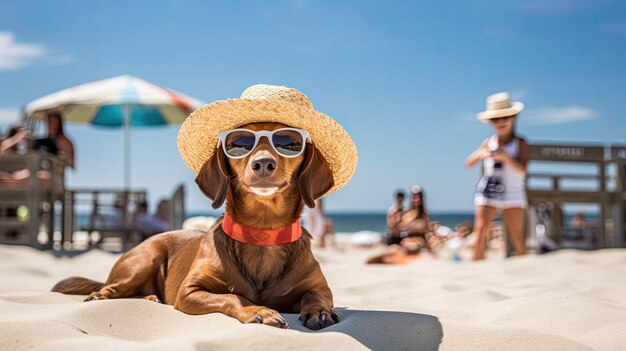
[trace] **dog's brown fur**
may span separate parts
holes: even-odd
[[[82,278],[68,278],[58,283],[52,290],[68,294],[90,294],[86,301],[130,297],[140,297],[169,304],[187,314],[201,314],[220,312],[246,323],[262,323],[287,329],[287,323],[278,312],[300,312],[300,318],[306,326],[312,329],[320,329],[338,322],[338,317],[333,308],[332,294],[316,260],[311,253],[309,233],[304,230],[301,239],[285,245],[257,246],[235,241],[222,231],[220,218],[208,232],[190,231],[173,231],[151,237],[122,256],[113,267],[105,284]],[[282,158],[274,151],[266,137],[262,139],[249,156],[241,159],[225,158],[221,146],[203,166],[196,179],[198,186],[213,201],[212,208],[219,208],[226,200],[226,210],[235,221],[245,226],[260,229],[273,229],[289,225],[298,218],[305,203],[312,208],[315,199],[323,195],[334,185],[329,167],[314,145],[307,144],[304,154],[296,158]],[[262,179],[255,176],[251,169],[252,161],[260,155],[275,158],[277,165],[273,175]],[[272,196],[259,196],[249,189],[256,184],[279,185],[279,190]],[[277,123],[254,123],[242,127],[254,130],[274,130],[285,126]]]

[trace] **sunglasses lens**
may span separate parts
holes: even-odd
[[[299,132],[291,130],[279,130],[274,132],[272,136],[272,142],[276,150],[281,154],[285,156],[294,156],[302,153],[304,141],[301,134]]]
[[[233,131],[226,136],[225,141],[225,146],[226,152],[229,156],[233,157],[237,157],[244,156],[249,153],[253,149],[255,142],[255,136],[253,133],[246,131]]]

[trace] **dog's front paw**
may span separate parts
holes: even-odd
[[[286,321],[277,311],[270,309],[266,307],[256,306],[248,306],[243,308],[242,308],[240,316],[238,318],[241,322],[246,323],[255,323],[264,324],[285,329],[289,327]]]
[[[339,317],[335,310],[331,308],[327,309],[321,308],[310,308],[312,309],[303,308],[299,319],[303,322],[303,325],[310,329],[315,330],[323,329],[332,325],[339,322]]]
[[[94,292],[90,294],[84,301],[85,302],[89,301],[102,300],[108,299],[109,298],[105,296],[99,292]]]
[[[143,297],[143,299],[151,301],[158,303],[162,303],[162,302],[157,295],[150,295]]]

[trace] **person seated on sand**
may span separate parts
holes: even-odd
[[[454,233],[452,229],[444,225],[443,226],[440,222],[432,221],[429,224],[429,231],[425,234],[426,240],[426,245],[430,248],[432,252],[436,252],[443,248],[446,242]]]
[[[367,264],[406,264],[422,260],[432,260],[436,258],[427,247],[426,241],[420,237],[411,237],[403,239],[399,244],[390,245],[383,254],[371,258],[366,261]]]
[[[429,240],[430,246],[433,251],[440,255],[450,256],[453,261],[462,261],[461,252],[472,247],[472,245],[467,238],[471,234],[473,229],[471,223],[466,221],[456,225],[453,230],[448,227],[442,226],[435,228],[434,232],[433,239]]]
[[[402,217],[398,226],[401,232],[399,243],[392,243],[383,254],[372,258],[367,261],[368,264],[378,263],[391,264],[403,264],[418,260],[427,259],[434,259],[433,250],[439,249],[443,246],[443,242],[436,237],[429,229],[429,216],[425,208],[423,189],[416,185],[411,188],[411,204],[410,208],[402,213]]]
[[[426,234],[429,229],[429,215],[425,208],[425,202],[422,188],[415,184],[411,189],[411,203],[410,208],[403,213],[401,222],[399,226],[402,231],[401,236],[402,238],[415,237],[419,237],[426,241]]]
[[[394,193],[394,202],[387,212],[387,224],[386,241],[387,245],[399,244],[401,240],[401,235],[402,231],[400,227],[400,223],[402,222],[402,218],[404,207],[405,194],[403,190],[396,190]]]
[[[464,221],[456,225],[454,229],[456,236],[463,238],[467,237],[467,236],[473,232],[473,228],[472,223],[468,221]]]
[[[165,232],[171,229],[167,220],[160,217],[164,215],[163,213],[159,214],[157,210],[157,215],[152,215],[148,213],[148,205],[146,201],[143,201],[138,204],[137,211],[135,218],[135,224],[136,230],[140,233],[142,241],[153,235]],[[166,202],[162,201],[161,200],[160,207],[165,207]],[[162,208],[160,212],[163,212]]]

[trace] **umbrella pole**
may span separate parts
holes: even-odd
[[[124,142],[125,143],[124,150],[125,154],[124,155],[125,162],[124,171],[124,182],[125,190],[130,190],[131,182],[131,156],[130,133],[130,118],[131,108],[130,104],[124,104]]]

